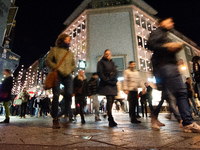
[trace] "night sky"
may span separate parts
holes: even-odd
[[[54,46],[55,41],[57,37],[66,27],[62,24],[69,16],[74,10],[83,0],[16,0],[16,4],[19,8],[16,18],[15,37],[13,46],[12,51],[21,56],[21,60],[20,64],[25,64],[26,68],[49,51],[50,46]],[[195,42],[200,46],[200,23],[199,19],[200,11],[200,0],[143,0],[146,2],[158,11],[157,17],[161,17],[172,16],[175,22],[175,29],[176,29]]]

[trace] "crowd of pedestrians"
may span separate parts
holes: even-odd
[[[53,87],[53,97],[52,102],[47,94],[45,97],[36,94],[31,98],[25,87],[23,90],[17,97],[23,100],[20,106],[20,118],[25,118],[26,110],[28,110],[28,115],[37,117],[42,116],[46,117],[50,113],[53,119],[53,129],[60,129],[59,119],[62,115],[69,116],[69,122],[76,121],[76,116],[80,113],[82,125],[86,123],[84,115],[84,109],[87,104],[87,97],[92,99],[93,107],[95,111],[94,121],[101,121],[99,111],[103,111],[105,118],[108,117],[108,127],[114,127],[118,125],[112,114],[113,103],[115,103],[118,110],[118,101],[121,105],[123,111],[126,112],[124,100],[119,94],[122,90],[127,96],[129,112],[130,122],[134,124],[140,124],[139,105],[139,100],[140,98],[142,117],[146,116],[151,118],[151,128],[154,130],[160,130],[160,126],[166,126],[158,120],[159,113],[161,109],[162,105],[165,99],[169,104],[170,114],[165,117],[171,120],[171,114],[173,113],[178,122],[185,132],[200,132],[200,126],[193,122],[192,114],[199,115],[199,111],[195,104],[193,87],[190,78],[187,78],[185,85],[178,68],[176,57],[176,53],[182,49],[183,43],[173,42],[167,36],[169,30],[174,28],[174,23],[172,18],[159,19],[159,28],[151,33],[148,42],[147,42],[149,49],[153,51],[152,59],[153,71],[156,81],[157,89],[163,93],[157,106],[153,106],[152,102],[153,98],[152,95],[153,89],[146,81],[142,81],[140,74],[136,67],[137,65],[135,61],[129,61],[129,66],[123,73],[124,79],[122,83],[118,80],[118,70],[116,64],[112,61],[111,50],[106,48],[102,57],[97,64],[97,70],[87,82],[87,80],[83,70],[79,70],[78,75],[72,78],[71,74],[75,69],[75,62],[73,53],[69,50],[70,44],[70,36],[66,34],[59,35],[54,46],[49,52],[46,58],[46,64],[53,70],[57,67],[61,60],[66,56],[62,63],[58,68],[58,77],[56,86]],[[5,70],[4,73],[6,77],[2,85],[1,90],[0,97],[4,103],[6,118],[2,123],[9,123],[8,101],[10,100],[10,93],[12,85],[10,85],[9,80],[12,80],[11,74],[9,70]],[[72,111],[71,107],[72,103],[72,96],[75,96],[75,111]],[[63,99],[60,103],[61,110],[59,113],[59,94],[63,95]],[[99,102],[98,96],[100,95],[106,96]],[[60,90],[60,84],[64,84],[64,88]],[[146,115],[148,111],[150,112],[150,116]],[[140,92],[137,90],[142,89]],[[147,108],[148,103],[149,110]]]

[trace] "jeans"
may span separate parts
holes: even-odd
[[[23,103],[22,102],[20,109],[21,107],[20,112],[21,110],[20,117],[21,117],[25,116],[26,112],[27,104],[27,102]]]
[[[75,114],[75,119],[78,114],[79,113],[80,113],[81,119],[81,121],[84,121],[84,108],[86,103],[84,102],[86,101],[85,96],[75,96],[75,98],[76,110],[74,116]]]
[[[156,68],[159,75],[161,79],[160,80],[162,81],[163,89],[167,90],[176,98],[179,111],[180,114],[183,121],[182,123],[183,125],[184,126],[192,124],[192,117],[190,113],[188,101],[187,96],[187,92],[186,85],[183,83],[182,78],[178,70],[178,66],[175,64],[167,64],[159,68]]]
[[[96,95],[92,95],[93,103],[93,107],[95,111],[95,118],[97,118],[98,120],[99,116],[99,104],[100,106],[98,98],[98,94],[94,94]]]
[[[39,110],[40,109],[38,105],[35,109],[35,116],[38,117],[39,111]]]
[[[152,103],[152,97],[149,97],[148,100],[149,107],[151,111],[151,113],[154,109]]]
[[[10,112],[9,107],[10,102],[8,101],[9,102],[5,102],[3,103],[5,110],[5,118],[8,119],[9,119]]]
[[[64,86],[64,93],[63,95],[66,102],[71,103],[72,103],[72,99],[73,87],[73,80],[71,76],[70,75],[65,77],[64,77],[58,73],[58,79],[57,86],[53,87],[53,94],[52,109],[52,117],[54,118],[58,117],[58,105],[59,101],[58,103],[60,92],[60,84],[62,83]],[[65,108],[71,113],[69,114],[73,114],[71,112],[71,107]]]

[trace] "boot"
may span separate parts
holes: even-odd
[[[3,121],[1,122],[0,123],[9,123],[9,119],[11,118],[8,118]]]
[[[59,129],[60,127],[59,123],[59,119],[57,118],[53,118],[53,124],[52,128],[55,129]]]
[[[114,120],[113,117],[109,117],[108,119],[109,123],[109,127],[113,127],[118,125],[117,124]]]
[[[85,124],[85,122],[84,117],[81,117],[81,123],[84,124]]]

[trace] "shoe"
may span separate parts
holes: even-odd
[[[5,119],[4,121],[0,122],[1,123],[9,123],[9,119]]]
[[[82,119],[81,124],[85,124],[85,120],[83,120]]]
[[[136,114],[136,118],[141,118],[141,116],[137,115]]]
[[[52,128],[55,129],[60,129],[59,120],[58,118],[53,118],[53,124]]]
[[[165,118],[171,120],[171,115],[166,115]]]
[[[160,122],[160,121],[156,119],[156,124],[159,126],[164,126],[166,125]]]
[[[135,124],[140,123],[142,122],[136,119],[132,120],[131,119],[131,123],[137,123]]]
[[[152,130],[157,131],[161,130],[160,129],[156,122],[152,123],[151,122],[151,126]]]
[[[194,122],[194,123],[191,124],[183,127],[183,131],[187,133],[200,133],[200,126]]]
[[[26,118],[26,116],[23,116],[23,118]]]
[[[101,119],[96,117],[95,116],[95,121],[101,121]]]
[[[109,121],[109,127],[113,127],[117,126],[117,123],[114,121]]]
[[[22,119],[21,115],[19,118],[20,119]]]
[[[104,119],[106,119],[107,115],[105,114],[103,115]]]
[[[160,130],[160,128],[157,123],[158,123],[158,120],[154,117],[152,117],[151,120],[151,126],[152,130],[156,131]]]

